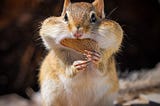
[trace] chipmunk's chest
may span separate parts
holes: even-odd
[[[88,70],[85,72],[80,72],[78,75],[71,79],[69,78],[65,78],[64,76],[60,76],[60,78],[63,84],[65,92],[66,97],[69,98],[69,103],[71,103],[70,106],[90,106],[92,102],[93,104],[92,106],[94,106],[94,104],[96,104],[102,99],[107,92],[110,87],[110,86],[109,82],[107,85],[107,82],[108,78],[106,77],[101,76],[98,70]]]

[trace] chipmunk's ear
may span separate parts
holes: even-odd
[[[104,9],[104,0],[96,0],[92,3],[96,10],[98,16],[102,17],[100,18],[105,18]]]
[[[70,4],[71,4],[70,0],[66,0],[64,1],[63,10],[61,16],[63,16],[66,12],[66,10],[69,5]]]

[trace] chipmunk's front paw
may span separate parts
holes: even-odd
[[[101,54],[100,53],[95,51],[91,51],[85,50],[84,56],[85,55],[86,56],[88,61],[90,61],[96,65],[98,65],[98,63],[99,63],[101,58]]]
[[[71,71],[70,69],[68,72],[69,77],[71,77],[75,76],[78,72],[83,71],[85,71],[88,65],[89,61],[80,60],[78,61],[74,61],[74,62],[71,67]]]

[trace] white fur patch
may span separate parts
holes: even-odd
[[[57,86],[55,82],[53,81],[55,80],[47,79],[43,81],[41,87],[41,94],[44,101],[46,105],[47,106],[51,106],[53,102],[55,95],[56,97],[56,92],[55,94],[57,87],[56,89]]]
[[[60,40],[62,40],[64,38],[69,38],[67,37],[71,38],[71,34],[67,29],[65,25],[65,23],[61,24],[47,25],[43,25],[40,31],[40,34],[44,43],[47,48],[51,48],[58,44],[59,44]]]

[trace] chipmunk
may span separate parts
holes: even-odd
[[[42,24],[40,31],[40,35],[45,45],[49,52],[42,63],[40,70],[39,78],[42,98],[45,106],[113,106],[113,101],[116,97],[119,86],[115,65],[114,55],[120,48],[123,37],[123,31],[120,25],[116,22],[111,20],[105,19],[104,8],[104,0],[96,0],[92,3],[82,2],[71,3],[71,0],[65,0],[62,13],[60,17],[55,17],[53,16],[46,19]],[[86,50],[82,53],[74,50],[61,44],[61,41],[66,38],[77,39],[91,39],[97,42],[99,49],[98,51],[94,51]],[[78,45],[81,46],[81,44]]]

